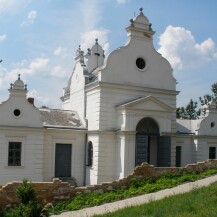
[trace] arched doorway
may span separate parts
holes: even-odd
[[[139,121],[136,128],[137,133],[136,136],[136,143],[135,148],[136,146],[135,155],[135,166],[139,166],[142,162],[147,162],[152,165],[160,167],[169,167],[170,165],[171,153],[171,138],[167,136],[160,136],[159,129],[159,127],[157,123],[154,119],[147,117]]]
[[[145,118],[141,120],[140,120],[136,128],[137,133],[136,136],[136,158],[135,165],[137,166],[144,162],[147,162],[153,165],[157,166],[157,152],[159,136],[159,129],[158,125],[154,119],[150,118]]]

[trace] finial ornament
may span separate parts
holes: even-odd
[[[97,45],[98,43],[98,38],[95,39],[96,43]]]
[[[78,50],[80,51],[81,50],[81,46],[80,44]]]
[[[149,30],[153,31],[152,30],[152,24],[150,22],[149,26]]]
[[[134,24],[134,23],[133,19],[130,19],[131,25],[132,27]]]
[[[13,84],[11,82],[10,87],[11,90],[13,88]]]
[[[89,47],[87,50],[87,54],[90,55],[91,53],[91,49]]]
[[[20,80],[20,74],[18,74],[18,80]]]
[[[27,84],[24,85],[25,90],[27,90]]]
[[[143,15],[143,8],[142,7],[138,10],[140,10],[140,15]]]

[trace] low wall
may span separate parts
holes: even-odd
[[[56,202],[61,200],[65,200],[75,196],[79,194],[87,194],[93,192],[103,193],[110,191],[114,189],[123,188],[127,188],[131,179],[134,178],[153,177],[157,177],[163,174],[168,173],[176,173],[180,171],[180,170],[197,172],[201,172],[206,170],[217,166],[217,160],[210,160],[195,164],[190,164],[183,168],[183,167],[178,168],[174,167],[162,168],[158,167],[154,167],[144,162],[141,166],[136,167],[133,172],[133,173],[124,178],[120,180],[90,186],[78,187],[71,186],[68,182],[63,182],[58,179],[53,179],[53,182],[33,182],[32,185],[34,189],[35,189],[37,193],[37,197],[38,201],[45,203],[45,204],[51,202]],[[20,200],[16,196],[16,187],[22,184],[22,182],[13,182],[1,187],[0,190],[0,209],[12,207],[18,204]]]

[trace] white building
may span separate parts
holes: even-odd
[[[39,109],[35,107],[33,99],[26,99],[26,87],[20,77],[9,89],[10,95],[8,100],[0,104],[0,184],[15,180],[21,180],[25,177],[35,181],[49,181],[54,177],[63,177],[67,178],[74,177],[79,185],[88,185],[122,178],[132,172],[135,166],[139,165],[143,162],[148,162],[153,165],[161,167],[176,166],[183,166],[189,163],[201,161],[216,157],[217,137],[217,111],[215,103],[211,105],[205,118],[197,120],[176,120],[176,97],[179,92],[176,89],[176,81],[173,76],[170,63],[156,51],[153,45],[154,32],[148,19],[143,15],[142,8],[139,15],[132,20],[130,26],[126,28],[127,34],[127,44],[113,51],[105,58],[103,50],[97,39],[91,50],[89,48],[86,56],[79,46],[76,54],[74,70],[62,97],[62,110],[54,109]]]

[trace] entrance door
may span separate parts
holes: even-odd
[[[176,146],[176,167],[181,167],[181,157],[182,147],[180,146]]]
[[[171,159],[171,137],[167,136],[162,136],[159,138],[158,153],[158,167],[170,167]]]
[[[136,146],[135,154],[136,152],[135,161],[135,166],[138,166],[142,164],[140,163],[147,162],[152,164],[157,167],[157,151],[158,145],[159,129],[157,124],[153,119],[149,118],[144,118],[137,124],[136,131],[137,131],[136,138],[136,143],[135,148]]]
[[[71,177],[71,161],[72,149],[72,145],[70,144],[61,144],[57,143],[56,145],[55,160],[55,177]]]
[[[136,147],[135,166],[140,166],[143,162],[147,162],[149,161],[148,158],[148,154],[149,150],[148,149],[149,145],[148,140],[148,136],[143,134],[137,134],[136,137]]]

